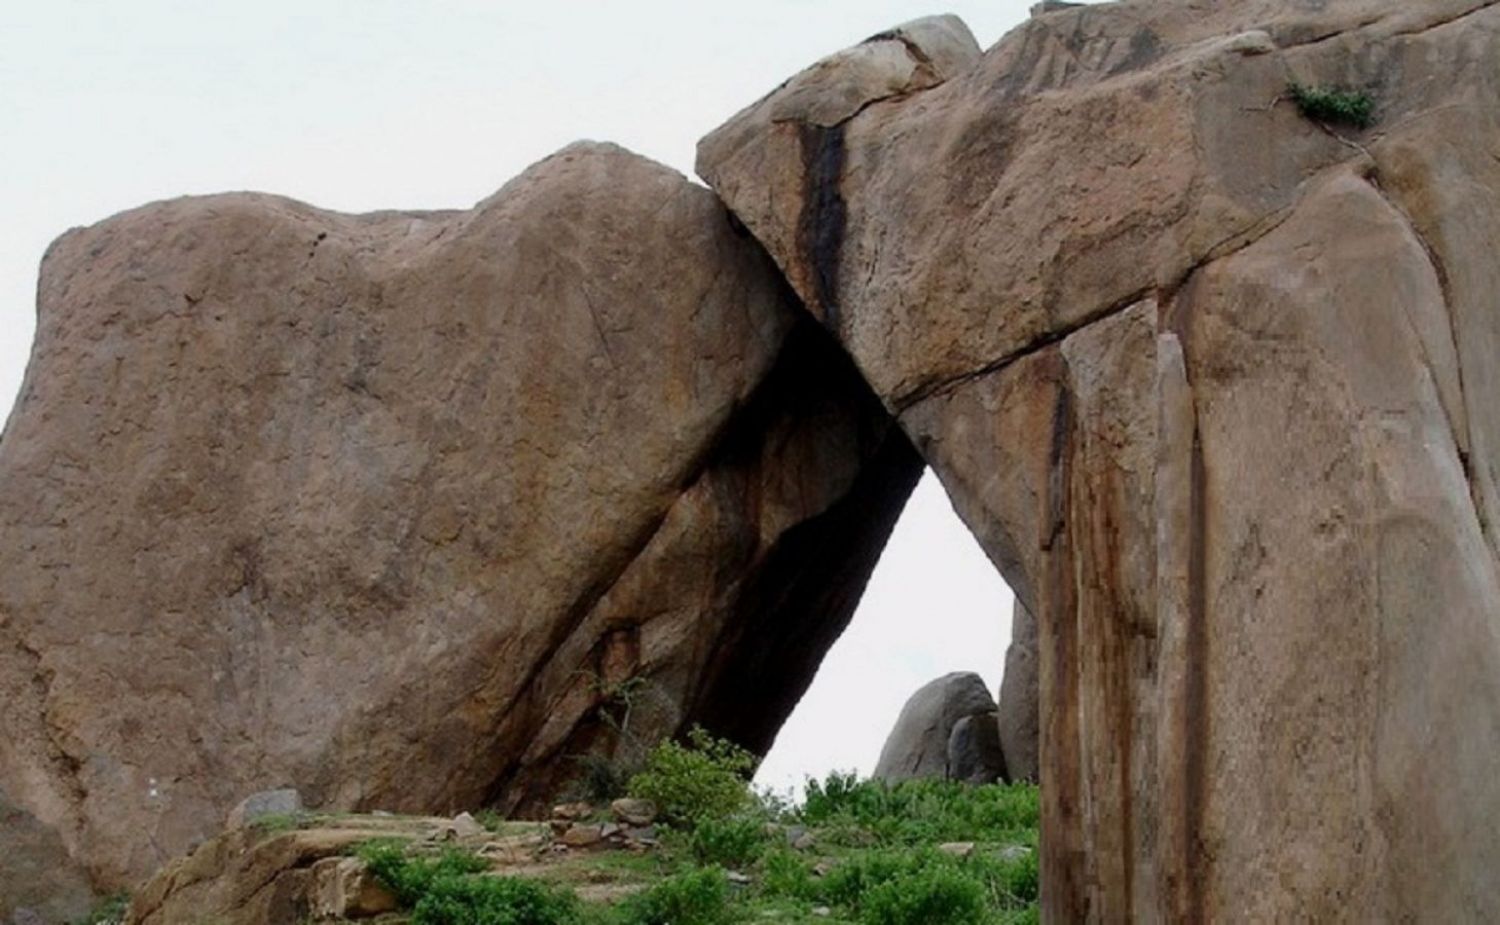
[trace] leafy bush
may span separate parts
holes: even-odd
[[[809,900],[817,896],[811,866],[807,860],[796,852],[786,848],[780,848],[765,852],[760,862],[761,888],[766,895],[801,900]]]
[[[1351,125],[1360,128],[1366,128],[1374,124],[1374,101],[1368,94],[1323,87],[1311,87],[1295,83],[1288,87],[1288,93],[1305,117],[1321,122]]]
[[[766,836],[764,822],[754,817],[737,816],[727,819],[703,818],[698,821],[691,834],[689,844],[697,862],[704,865],[716,864],[728,867],[741,867],[755,862],[765,850]]]
[[[986,910],[984,890],[980,882],[957,869],[935,866],[915,870],[906,875],[877,884],[864,894],[859,912],[860,920],[868,925],[971,925],[982,920]]]
[[[1021,912],[1035,908],[1037,897],[1037,864],[1034,850],[1007,859],[984,851],[964,859],[925,847],[880,849],[856,853],[837,866],[821,882],[811,883],[812,894],[831,904],[842,906],[870,925],[904,925],[911,922],[936,924],[984,921],[986,911]]]
[[[724,871],[717,867],[706,867],[677,874],[662,881],[647,891],[628,898],[619,907],[619,925],[726,925],[740,920],[741,916],[731,903],[730,886]]]
[[[645,769],[631,779],[629,789],[630,796],[653,801],[659,809],[663,820],[675,824],[691,826],[704,819],[726,819],[745,809],[753,802],[748,780],[756,764],[755,756],[731,742],[713,737],[699,727],[689,731],[687,746],[671,740],[663,741],[649,756]]]
[[[404,907],[415,907],[430,891],[438,879],[450,879],[486,870],[490,867],[487,862],[469,852],[448,848],[435,856],[411,855],[403,842],[393,839],[376,839],[359,845],[356,852],[376,878],[394,893]]]
[[[578,920],[580,905],[573,894],[534,880],[512,877],[469,876],[442,876],[432,881],[425,895],[414,905],[412,925],[570,925]]]

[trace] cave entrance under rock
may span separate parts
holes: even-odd
[[[755,778],[758,785],[799,795],[806,777],[821,779],[831,771],[854,771],[868,777],[905,701],[919,686],[952,671],[977,671],[997,700],[1010,635],[1013,593],[958,516],[936,475],[928,468],[907,502],[849,624],[827,652],[812,681],[779,731]]]

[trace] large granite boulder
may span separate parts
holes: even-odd
[[[42,264],[37,338],[22,393],[0,446],[0,788],[22,813],[0,815],[0,846],[39,826],[103,888],[127,886],[219,827],[238,800],[271,787],[295,787],[313,808],[447,811],[493,803],[513,812],[543,804],[580,771],[575,756],[611,753],[699,723],[763,749],[847,618],[922,464],[835,343],[800,313],[773,266],[706,189],[611,145],[577,144],[538,164],[470,211],[342,215],[269,195],[237,194],[160,202],[63,235]]]
[[[1473,920],[1500,918],[1500,774],[1500,584],[1496,561],[1500,499],[1500,260],[1500,7],[1484,0],[1321,0],[1317,2],[1133,0],[1074,8],[1050,8],[963,65],[951,23],[915,25],[866,43],[908,56],[917,79],[895,88],[836,57],[796,76],[701,141],[698,170],[769,251],[813,313],[838,337],[943,481],[963,518],[1038,622],[1045,916],[1052,921]],[[1293,84],[1368,92],[1379,123],[1371,130],[1304,117],[1289,90]]]
[[[964,716],[954,724],[946,746],[947,761],[946,778],[969,784],[986,784],[1009,779],[1006,763],[1001,744],[998,711],[992,711]]]
[[[883,746],[873,773],[874,777],[891,783],[918,778],[944,779],[948,776],[950,738],[960,720],[976,715],[989,716],[995,712],[995,703],[981,676],[973,672],[953,672],[925,684],[907,700]]]

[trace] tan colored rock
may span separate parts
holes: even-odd
[[[339,857],[320,860],[312,866],[313,886],[311,910],[314,917],[346,919],[363,918],[397,910],[399,906],[397,897],[377,880],[363,861],[352,857]]]
[[[769,260],[728,219],[714,196],[667,169],[608,145],[577,144],[536,165],[470,211],[341,215],[272,196],[239,194],[158,202],[61,237],[41,269],[38,335],[21,396],[0,449],[0,787],[109,889],[127,886],[213,830],[243,794],[289,784],[318,808],[446,812],[469,805],[541,813],[582,769],[575,757],[639,748],[695,722],[763,749],[847,618],[921,463],[836,345],[797,314]],[[808,648],[763,672],[766,655],[798,633]]]
[[[606,836],[600,824],[573,823],[560,835],[559,840],[565,846],[576,849],[593,847],[601,843]]]
[[[210,921],[226,925],[263,925],[306,920],[310,915],[355,918],[377,915],[394,907],[393,898],[371,876],[360,860],[349,856],[357,844],[376,838],[420,842],[435,839],[449,820],[436,817],[384,816],[324,817],[308,828],[269,834],[250,827],[229,830],[210,839],[185,856],[172,860],[135,891],[125,925],[198,925]]]
[[[649,800],[629,798],[620,798],[611,802],[611,811],[615,819],[623,824],[636,827],[651,826],[655,821],[658,814],[657,806]]]
[[[1488,863],[1500,850],[1500,583],[1496,569],[1500,419],[1490,385],[1500,373],[1500,123],[1500,7],[1480,0],[1198,3],[1145,1],[1045,10],[959,73],[897,98],[872,92],[836,127],[818,120],[816,102],[773,92],[700,143],[699,171],[769,251],[816,316],[837,335],[947,487],[959,512],[1038,623],[1043,906],[1050,921],[1488,920],[1500,916],[1500,891]],[[1285,95],[1289,82],[1368,88],[1380,122],[1368,132],[1308,121]]]

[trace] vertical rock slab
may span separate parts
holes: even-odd
[[[968,64],[892,95],[872,88],[851,108],[846,88],[868,86],[835,55],[798,76],[700,142],[698,171],[767,248],[817,318],[838,337],[945,484],[960,514],[1038,622],[1044,907],[1050,921],[1261,919],[1495,918],[1500,899],[1484,860],[1500,851],[1500,779],[1486,769],[1500,759],[1500,594],[1496,579],[1494,405],[1483,398],[1496,359],[1497,133],[1500,9],[1482,0],[1203,4],[1129,1],[1084,7],[1048,8]],[[1368,132],[1306,119],[1287,96],[1290,83],[1362,89],[1375,99],[1378,124]],[[830,125],[807,85],[838,87],[842,119]],[[942,43],[910,28],[913,62]],[[1420,879],[1402,858],[1430,858]]]
[[[623,686],[652,690],[664,709],[635,717],[634,734],[651,739],[727,711],[717,679],[736,663],[732,634],[755,639],[755,624],[799,623],[814,638],[843,626],[921,462],[833,342],[804,319],[761,248],[733,228],[716,197],[673,172],[610,145],[577,144],[536,165],[470,211],[341,215],[272,196],[240,194],[160,202],[63,235],[43,261],[37,339],[21,397],[0,443],[0,786],[106,888],[128,885],[220,826],[228,809],[253,791],[294,786],[313,808],[439,811],[542,799],[565,781],[575,753],[616,747],[599,733]],[[798,696],[818,658],[810,652],[791,670],[764,678],[762,728]],[[778,599],[765,586],[787,582],[800,589]],[[851,518],[851,504],[884,513]]]
[[[1039,781],[1038,749],[1039,745],[1039,687],[1036,619],[1017,598],[1014,604],[1009,645],[1006,654],[998,700],[1000,738],[1010,780]]]

